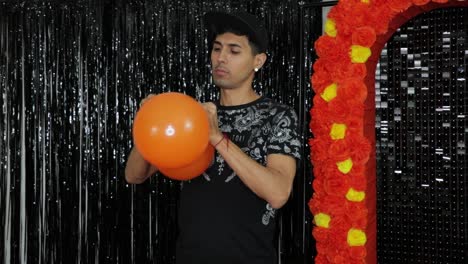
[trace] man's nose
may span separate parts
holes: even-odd
[[[221,49],[219,53],[218,60],[218,62],[224,62],[224,64],[227,60],[227,51],[225,49]]]

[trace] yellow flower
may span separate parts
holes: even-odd
[[[340,124],[334,123],[332,126],[330,133],[330,135],[333,140],[337,140],[342,139],[346,136],[345,135],[347,127],[345,124]]]
[[[348,159],[344,161],[338,162],[337,161],[338,170],[344,174],[345,174],[349,173],[353,166],[353,163],[351,158]]]
[[[314,220],[317,226],[327,228],[329,228],[330,216],[326,214],[322,213],[320,213],[314,216]]]
[[[365,192],[361,192],[357,191],[352,188],[350,188],[347,193],[346,196],[347,200],[354,202],[360,202],[364,200],[365,196]]]
[[[362,3],[369,4],[370,2],[370,0],[361,0]]]
[[[326,87],[321,95],[322,98],[327,102],[331,101],[333,99],[337,96],[337,84],[335,83],[332,84]]]
[[[351,59],[353,63],[365,63],[371,55],[371,51],[370,48],[357,45],[352,45],[351,48]]]
[[[365,232],[362,231],[362,230],[351,228],[348,232],[347,239],[348,245],[351,246],[363,246],[366,242],[367,240]]]
[[[325,23],[325,28],[324,30],[327,35],[331,37],[336,37],[337,33],[337,31],[335,21],[331,20],[332,19],[327,19]]]

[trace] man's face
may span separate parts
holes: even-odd
[[[214,82],[218,87],[226,89],[234,89],[247,84],[250,86],[254,76],[255,60],[256,56],[252,54],[252,52],[247,36],[239,36],[232,33],[225,33],[217,36],[214,41],[211,53],[212,74]]]

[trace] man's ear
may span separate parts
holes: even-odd
[[[255,58],[254,60],[255,64],[255,68],[261,69],[264,64],[267,58],[267,55],[264,53],[260,53],[256,55],[255,54]]]

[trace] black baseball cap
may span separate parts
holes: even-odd
[[[217,11],[212,12],[205,13],[204,18],[205,25],[208,30],[208,38],[210,45],[216,36],[214,34],[221,32],[225,29],[232,29],[237,30],[244,34],[248,37],[250,41],[256,44],[259,49],[259,52],[262,53],[266,52],[268,45],[268,37],[267,33],[265,29],[257,18],[253,15],[249,13],[245,12],[241,12],[229,13]]]

